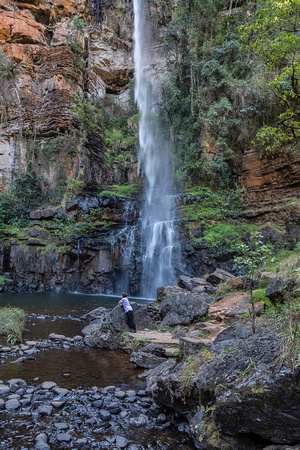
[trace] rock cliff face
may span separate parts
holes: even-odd
[[[86,98],[102,96],[106,93],[120,94],[128,87],[128,83],[133,74],[132,39],[132,9],[130,3],[125,6],[113,1],[107,1],[102,9],[101,24],[95,24],[89,13],[90,3],[85,0],[79,2],[74,0],[34,0],[27,2],[4,0],[0,6],[0,54],[5,55],[15,63],[5,78],[1,81],[0,92],[1,106],[0,175],[2,179],[10,180],[12,173],[24,170],[26,161],[30,158],[28,147],[28,136],[39,142],[57,134],[57,129],[61,132],[69,130],[72,124],[71,105],[75,93]],[[66,161],[69,166],[68,176],[74,176],[80,163],[80,155]],[[51,179],[51,170],[42,174]],[[92,165],[86,165],[85,170],[90,170]],[[101,176],[95,181],[102,182]],[[100,153],[97,158],[102,162]]]
[[[260,158],[257,150],[252,149],[245,152],[243,160],[243,166],[240,181],[243,186],[247,189],[247,194],[248,206],[252,208],[276,205],[280,202],[299,197],[300,187],[300,155],[295,153],[287,155],[276,156],[271,158]]]

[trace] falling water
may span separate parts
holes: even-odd
[[[157,105],[156,87],[150,77],[153,61],[151,35],[150,28],[146,19],[144,0],[134,0],[134,29],[135,89],[135,99],[140,113],[139,128],[139,171],[143,168],[146,181],[146,198],[144,206],[141,212],[141,238],[143,258],[142,289],[142,296],[156,296],[156,287],[175,283],[174,266],[173,262],[178,251],[178,245],[174,225],[174,195],[172,195],[169,146],[159,109]]]

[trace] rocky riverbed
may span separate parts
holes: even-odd
[[[129,390],[125,391],[115,386],[108,386],[104,388],[95,387],[88,389],[66,389],[51,381],[40,384],[27,384],[23,379],[12,379],[0,384],[0,408],[1,424],[0,428],[1,438],[0,449],[24,449],[33,448],[37,450],[72,448],[128,449],[132,450],[173,448],[184,449],[192,449],[193,445],[187,434],[187,423],[180,414],[169,416],[148,396],[144,390]]]

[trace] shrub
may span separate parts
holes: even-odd
[[[19,308],[4,307],[0,309],[0,335],[6,336],[8,343],[13,343],[21,341],[24,327],[25,323],[25,311]]]

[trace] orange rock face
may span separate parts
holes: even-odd
[[[22,136],[26,135],[33,136],[36,141],[44,142],[46,138],[56,136],[58,131],[63,132],[68,131],[74,124],[72,120],[71,105],[75,94],[79,94],[81,98],[97,97],[109,92],[119,93],[126,89],[129,81],[133,74],[133,61],[131,53],[132,27],[127,25],[130,12],[126,18],[123,13],[116,15],[118,6],[108,5],[104,13],[102,27],[93,27],[89,21],[89,0],[28,0],[23,2],[16,0],[0,0],[0,56],[4,54],[15,63],[13,77],[9,79],[0,79],[0,115],[6,119],[1,121],[0,156],[0,179],[10,180],[11,168],[25,170],[28,153],[26,140]],[[74,177],[79,166],[78,158],[66,161],[65,168],[66,175]],[[83,54],[76,54],[70,47],[70,39],[82,47]],[[85,28],[82,34],[77,32],[75,18],[80,19]],[[87,164],[87,167],[103,164],[100,153],[99,160]],[[41,174],[48,178],[54,175],[55,169],[51,168],[49,177],[45,171]],[[97,181],[101,182],[102,172],[99,167]]]
[[[249,207],[259,207],[276,204],[281,201],[297,197],[300,187],[300,155],[293,154],[271,158],[260,158],[256,150],[251,149],[244,155],[243,166],[243,170],[240,179],[241,184],[246,187],[248,195],[247,198]]]

